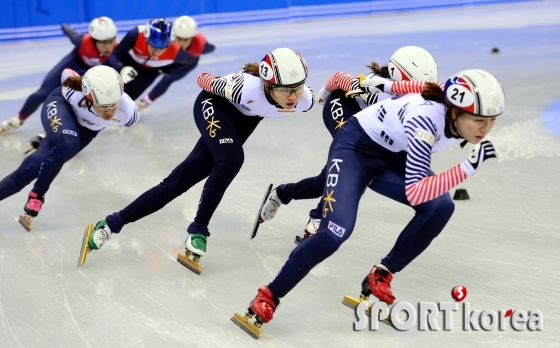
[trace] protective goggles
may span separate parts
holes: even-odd
[[[285,87],[287,86],[277,86],[273,84],[270,84],[271,89],[272,88],[278,93],[284,96],[290,96],[292,93],[297,94],[303,91],[305,84],[303,83],[300,84],[295,86]]]
[[[94,103],[95,107],[104,112],[106,111],[110,111],[119,106],[119,102],[115,102],[117,103],[101,105],[99,104],[95,104]]]

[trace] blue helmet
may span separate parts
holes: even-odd
[[[170,46],[173,40],[171,36],[172,26],[170,22],[163,18],[155,18],[146,24],[144,35],[147,39],[147,43],[151,46],[158,49],[162,49],[166,48]]]

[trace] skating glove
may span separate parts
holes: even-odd
[[[147,108],[150,104],[143,98],[136,101],[136,105],[139,111],[142,111]]]
[[[360,82],[360,86],[368,93],[390,93],[393,82],[383,77],[373,76],[372,78],[365,79]]]
[[[136,70],[132,67],[130,66],[126,66],[121,69],[120,73],[124,84],[126,84],[132,81],[138,74]]]
[[[315,98],[316,103],[317,103],[323,106],[330,95],[331,93],[326,90],[324,86],[318,91],[318,92]]]
[[[474,146],[467,160],[466,160],[461,164],[465,172],[470,176],[474,175],[481,164],[488,159],[497,157],[494,147],[490,141],[482,141],[482,142]]]

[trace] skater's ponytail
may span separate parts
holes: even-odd
[[[70,88],[77,91],[82,91],[82,77],[80,76],[71,76],[66,78],[63,82],[63,86],[66,87]]]
[[[375,61],[372,61],[370,65],[366,65],[366,67],[370,69],[372,73],[373,73],[378,76],[391,79],[391,77],[389,73],[388,67],[387,65],[381,66]]]
[[[243,73],[247,73],[257,77],[259,77],[259,64],[257,63],[246,63],[243,68]]]
[[[438,84],[431,82],[426,81],[424,85],[424,87],[421,93],[422,98],[426,100],[434,101],[440,103],[444,103],[444,96],[443,92],[441,88]]]
[[[77,91],[82,91],[82,77],[80,76],[70,76],[63,81],[63,86],[66,87],[70,88]],[[94,103],[90,100],[84,95],[84,96],[78,103],[79,107],[84,107],[90,110],[93,104]]]

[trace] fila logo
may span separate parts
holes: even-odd
[[[233,139],[231,138],[222,138],[224,139],[220,139],[219,142],[220,144],[229,143],[233,143]]]
[[[63,132],[63,134],[67,134],[72,135],[77,137],[77,133],[75,131],[64,129]]]
[[[346,230],[345,228],[341,227],[333,222],[331,221],[329,221],[328,228],[330,230],[336,235],[340,237],[342,237],[344,234]]]

